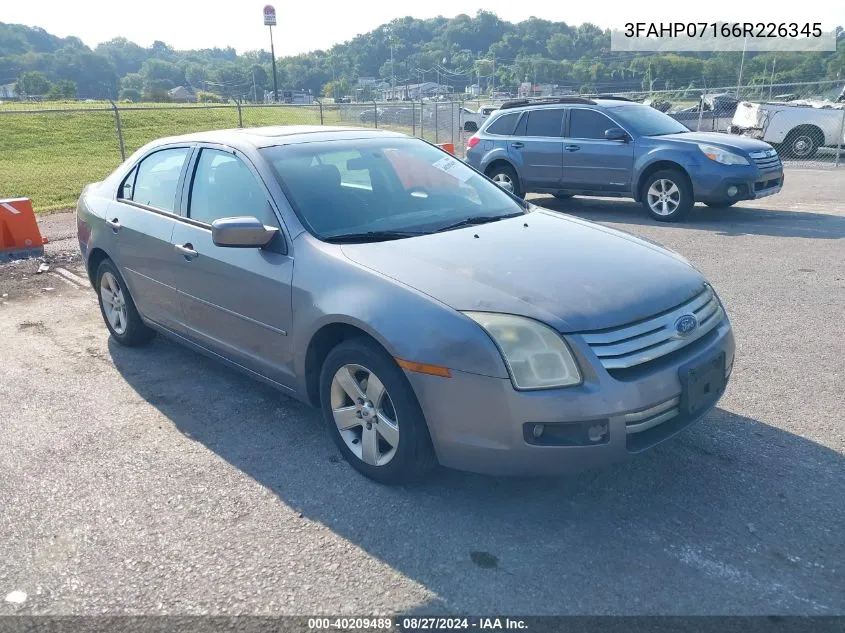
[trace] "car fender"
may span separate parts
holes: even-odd
[[[667,145],[658,145],[635,156],[634,171],[632,182],[634,198],[639,200],[643,175],[657,162],[670,162],[679,166],[689,177],[695,191],[695,185],[694,172],[701,164],[689,149],[682,149]]]
[[[509,154],[506,147],[496,147],[486,153],[482,159],[478,170],[483,173],[486,173],[488,167],[495,161],[503,161],[507,163],[514,169],[521,184],[521,166],[520,161],[514,159],[514,156]],[[486,141],[482,140],[482,143]]]
[[[486,333],[472,320],[434,298],[345,257],[338,245],[322,244],[316,248],[299,249],[293,280],[293,326],[291,334],[294,353],[294,372],[304,382],[307,350],[316,333],[327,325],[342,324],[353,326],[374,339],[394,358],[444,367],[455,370],[501,378],[506,378],[508,374],[498,349]],[[298,239],[316,240],[309,235]]]

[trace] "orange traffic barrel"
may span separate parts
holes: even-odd
[[[43,255],[43,245],[49,241],[41,236],[30,199],[25,198],[0,200],[0,260],[21,259]]]
[[[453,143],[441,143],[443,144],[438,144],[439,147],[443,149],[449,153],[453,155],[455,154],[455,147]]]

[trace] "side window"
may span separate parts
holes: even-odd
[[[560,137],[562,133],[563,109],[557,108],[553,109],[544,109],[534,110],[529,112],[527,126],[525,135],[537,137]]]
[[[203,149],[198,160],[193,179],[189,203],[189,217],[197,221],[209,224],[220,218],[237,216],[254,216],[270,227],[279,225],[268,202],[265,191],[248,167],[238,158],[231,153],[213,149]]]
[[[607,129],[613,127],[618,127],[608,117],[594,110],[580,109],[572,109],[570,113],[570,130],[569,137],[580,139],[604,139],[604,134]]]
[[[186,148],[175,148],[156,152],[144,159],[137,168],[137,176],[135,180],[134,191],[131,191],[131,199],[135,202],[166,211],[175,212],[177,187],[183,166],[190,150]]]
[[[125,200],[133,200],[133,193],[135,181],[138,169],[136,165],[126,177],[120,187],[118,193],[118,198]]]
[[[486,130],[486,133],[498,135],[511,135],[513,132],[517,122],[518,117],[520,113],[508,113],[496,118]]]

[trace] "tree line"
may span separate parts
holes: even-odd
[[[474,16],[424,19],[402,17],[332,48],[277,59],[278,88],[305,90],[316,96],[353,96],[360,77],[378,78],[397,86],[433,80],[457,93],[476,83],[484,94],[498,89],[513,92],[521,82],[557,84],[581,92],[646,91],[733,86],[739,81],[740,53],[627,53],[610,51],[610,32],[588,23],[576,26],[535,18],[512,24],[483,9]],[[182,85],[198,94],[201,101],[236,98],[263,101],[264,91],[273,89],[270,53],[259,49],[238,54],[232,47],[179,51],[159,40],[144,48],[120,36],[91,49],[76,37],[59,38],[39,28],[0,23],[0,85],[16,84],[18,94],[59,99],[81,98],[168,101],[168,90]],[[837,29],[837,52],[824,53],[747,53],[743,66],[742,84],[810,82],[845,79],[845,37],[841,27]],[[374,95],[359,92],[357,96],[368,98]]]

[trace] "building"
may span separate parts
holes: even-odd
[[[197,102],[197,97],[196,93],[193,89],[183,86],[179,86],[168,91],[168,95],[171,100],[175,102]]]
[[[473,84],[465,87],[465,93],[472,97],[478,97],[481,93],[481,86],[478,84]]]
[[[279,89],[278,94],[278,103],[306,105],[314,104],[314,98],[309,92],[302,90]],[[273,91],[269,90],[264,92],[264,104],[270,104],[275,103]]]
[[[0,85],[0,99],[14,99],[18,97],[16,90],[16,83],[8,83],[10,84]]]
[[[448,86],[440,85],[434,82],[422,82],[424,83],[396,85],[392,91],[389,87],[381,91],[382,100],[411,100],[415,101],[434,96],[438,94],[438,87],[441,93],[448,91]]]

